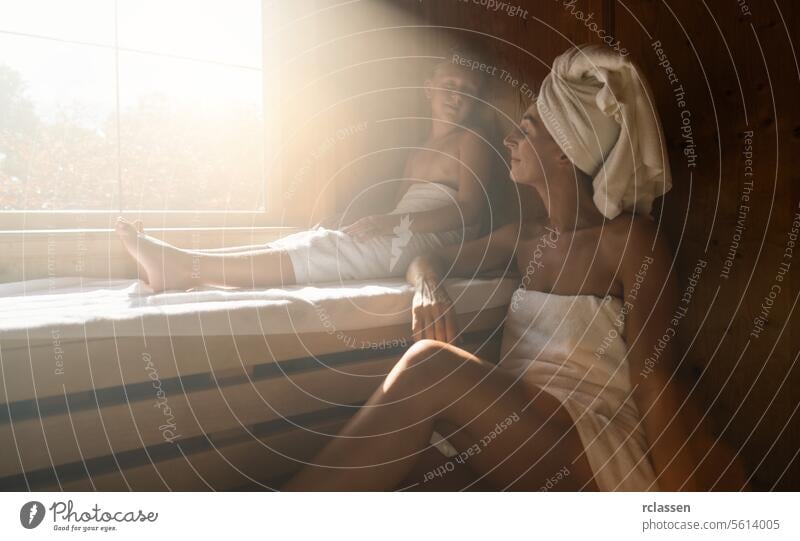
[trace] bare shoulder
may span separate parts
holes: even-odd
[[[624,213],[607,223],[603,236],[603,250],[606,256],[606,260],[619,265],[620,277],[624,283],[628,277],[632,277],[645,266],[651,269],[656,268],[666,271],[672,263],[672,253],[663,229],[659,229],[658,224],[648,218],[628,213]]]
[[[660,230],[657,223],[647,218],[629,213],[624,213],[606,224],[603,229],[603,243],[606,248],[614,252],[616,256],[623,257],[630,255],[640,255],[657,250],[668,245],[664,232]]]
[[[478,151],[486,152],[489,148],[487,140],[479,132],[465,128],[459,128],[459,130],[455,136],[456,143],[461,153]]]

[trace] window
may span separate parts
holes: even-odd
[[[0,211],[151,211],[256,212],[265,208],[261,0],[0,0]]]

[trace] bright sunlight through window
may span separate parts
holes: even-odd
[[[261,0],[0,0],[0,210],[168,210],[254,211],[264,207],[264,132],[262,78],[262,33]]]

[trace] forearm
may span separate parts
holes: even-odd
[[[625,325],[630,377],[635,399],[649,444],[650,454],[662,490],[698,490],[698,485],[695,471],[698,465],[686,421],[685,396],[676,384],[679,355],[676,349],[676,340],[661,342],[666,329],[672,329],[679,298],[678,286],[672,266],[673,259],[669,247],[657,227],[647,221],[636,223],[625,239],[625,250],[619,272],[626,298],[632,298]],[[647,362],[657,346],[660,352],[657,362]],[[615,261],[614,252],[605,254],[608,261]]]
[[[413,285],[415,279],[424,276],[430,277],[432,273],[436,273],[441,277],[461,277],[474,278],[488,271],[499,271],[506,272],[513,267],[516,246],[519,238],[518,224],[509,224],[489,234],[468,242],[443,246],[432,253],[417,258],[409,267],[407,277]]]
[[[457,204],[453,204],[434,210],[408,214],[410,221],[410,230],[414,233],[422,233],[439,232],[457,230],[471,226],[479,222],[480,216],[480,210],[469,205]]]
[[[685,421],[680,398],[674,386],[662,378],[661,382],[642,382],[637,390],[635,398],[650,447],[650,456],[657,474],[660,489],[666,491],[694,491],[698,490],[695,474],[697,463],[690,440],[690,432]]]

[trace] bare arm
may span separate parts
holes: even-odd
[[[440,278],[449,277],[475,277],[485,272],[496,270],[505,270],[513,266],[514,258],[519,240],[519,224],[511,223],[498,229],[483,237],[464,243],[444,246],[434,253],[418,257],[412,262],[407,271],[406,277],[409,284],[414,285],[419,277],[431,277],[435,275]]]
[[[444,247],[435,254],[414,258],[407,271],[405,280],[416,289],[412,305],[412,330],[415,340],[427,338],[450,342],[456,342],[458,335],[455,314],[452,309],[452,303],[441,284],[443,278],[455,276],[473,277],[485,271],[505,269],[512,265],[519,236],[519,225],[509,224],[484,237],[461,245],[452,245]]]
[[[678,289],[674,273],[669,271],[672,255],[663,238],[656,238],[656,229],[653,223],[642,221],[635,224],[626,240],[620,276],[625,294],[626,307],[630,310],[626,319],[626,339],[629,348],[627,356],[634,400],[642,417],[642,422],[650,447],[650,454],[662,491],[698,490],[694,472],[698,463],[689,441],[690,434],[685,419],[684,397],[677,383],[675,343],[677,339],[672,321],[678,304]],[[653,355],[658,346],[661,353],[657,356]]]

